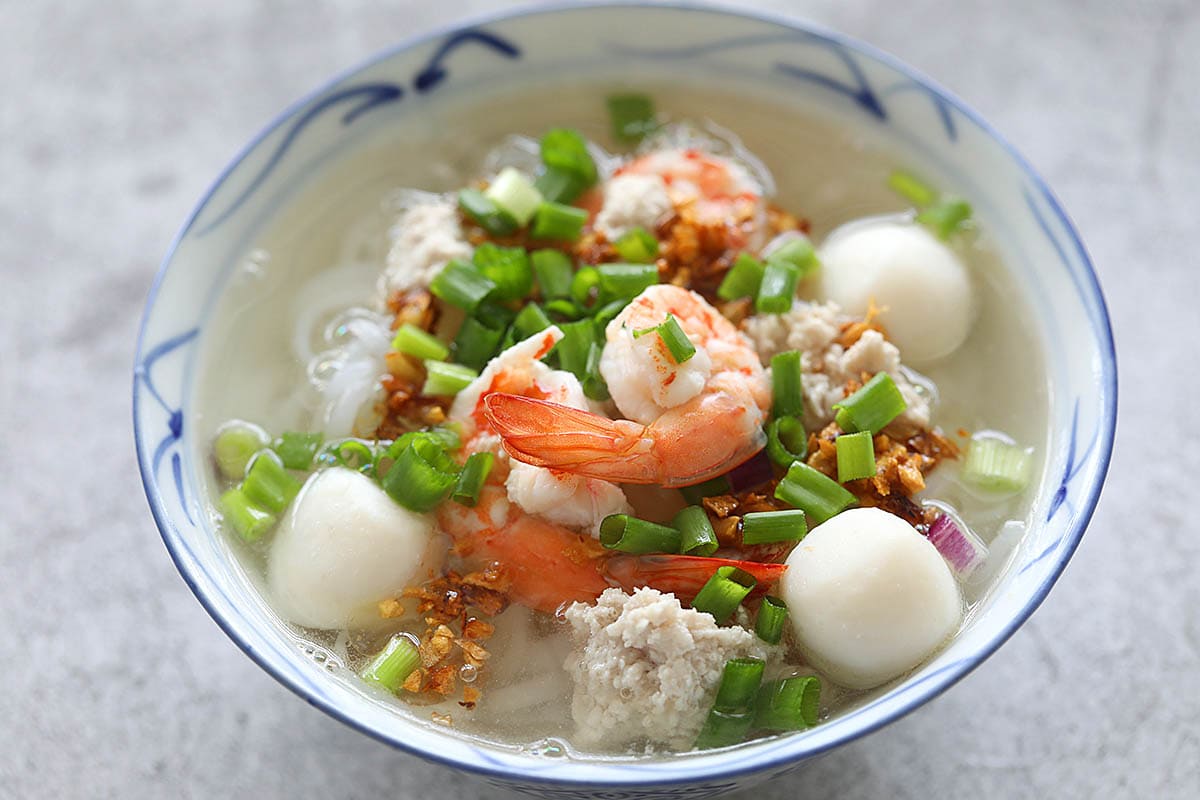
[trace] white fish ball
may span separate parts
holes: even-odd
[[[330,468],[311,476],[278,528],[268,554],[267,579],[276,610],[289,621],[302,626],[326,629],[361,626],[378,619],[377,603],[402,591],[432,557],[432,517],[403,509],[365,475],[345,468]]]
[[[956,580],[936,548],[907,522],[878,508],[849,509],[813,529],[791,553],[780,586],[801,653],[835,682],[853,689],[869,689],[907,672],[929,657],[960,627],[964,606]]]
[[[949,355],[964,343],[971,326],[971,285],[968,271],[954,252],[919,224],[876,220],[853,223],[834,232],[820,248],[822,294],[852,316],[864,316],[871,302],[883,310],[879,320],[907,363],[929,363]]]

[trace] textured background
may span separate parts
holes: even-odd
[[[0,647],[0,797],[496,797],[479,783],[376,744],[307,706],[259,670],[222,635],[181,582],[159,541],[137,478],[129,421],[129,383],[137,318],[157,263],[184,217],[218,170],[276,111],[329,76],[398,39],[500,4],[493,2],[154,3],[119,0],[55,4],[0,2],[6,44],[0,51],[0,416],[5,426],[0,457],[0,607],[7,632]],[[945,696],[883,731],[838,751],[793,778],[754,792],[755,797],[1200,797],[1200,535],[1183,525],[1200,456],[1195,417],[1198,264],[1200,106],[1191,81],[1200,71],[1200,6],[1192,0],[1169,2],[910,2],[812,0],[746,4],[801,14],[879,45],[942,81],[996,124],[1051,181],[1088,241],[1110,301],[1121,364],[1121,427],[1105,497],[1078,554],[1041,610],[999,653]]]

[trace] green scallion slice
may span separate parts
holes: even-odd
[[[425,367],[428,375],[421,391],[425,396],[452,396],[468,386],[479,375],[476,371],[464,365],[432,360],[425,360]]]
[[[600,285],[600,274],[596,267],[589,266],[583,266],[573,275],[570,292],[572,299],[580,306],[587,306],[597,297]]]
[[[672,520],[671,526],[679,531],[681,537],[680,552],[687,555],[710,557],[719,547],[715,532],[706,511],[698,505],[690,505],[677,513]]]
[[[610,263],[597,266],[600,292],[603,303],[620,298],[632,299],[638,296],[642,291],[658,282],[658,267],[654,264],[633,264]]]
[[[406,447],[397,455],[393,464],[382,477],[381,486],[396,502],[412,511],[423,513],[431,510],[441,502],[456,484],[458,476],[457,464],[448,456],[442,446],[433,437],[417,436],[409,440]]]
[[[711,614],[719,625],[726,624],[742,601],[755,586],[756,580],[752,575],[735,567],[726,565],[718,567],[711,578],[707,581],[697,594],[692,603],[693,609]]]
[[[742,544],[749,545],[782,542],[799,542],[808,533],[804,510],[780,510],[765,512],[752,512],[742,515]]]
[[[841,433],[835,440],[838,480],[841,484],[853,480],[873,477],[876,473],[876,465],[874,451],[873,437],[869,429],[854,433]]]
[[[496,204],[500,209],[513,217],[520,227],[529,222],[543,199],[540,193],[526,176],[512,167],[504,167],[484,192],[484,196]]]
[[[793,462],[803,460],[807,454],[807,435],[802,420],[798,417],[776,417],[766,425],[767,440],[766,451],[772,463],[784,468],[790,467]]]
[[[290,431],[282,433],[278,440],[274,443],[273,448],[286,468],[296,470],[307,470],[311,467],[313,459],[323,441],[323,434],[319,432],[300,432]]]
[[[630,144],[640,141],[644,136],[657,128],[657,124],[654,103],[649,96],[638,93],[624,93],[607,97],[607,105],[610,116],[614,138],[620,142]]]
[[[862,431],[868,431],[873,435],[877,434],[893,420],[907,409],[907,404],[905,399],[889,374],[885,372],[879,372],[860,388],[848,397],[833,406],[836,411],[835,421],[842,431],[850,433]]]
[[[587,211],[573,206],[552,202],[543,202],[538,209],[530,232],[533,239],[573,241],[579,238],[584,224],[587,218]]]
[[[361,673],[361,677],[367,681],[378,685],[393,693],[399,690],[406,679],[421,663],[420,653],[409,637],[402,634],[394,635],[385,647]]]
[[[680,488],[680,492],[689,504],[699,504],[703,498],[717,496],[729,493],[732,488],[726,476],[718,476],[701,483]]]
[[[726,663],[713,706],[697,738],[696,747],[702,749],[729,746],[744,741],[754,720],[754,704],[760,689],[765,664],[761,659],[749,658],[736,658]]]
[[[573,268],[570,258],[560,251],[551,249],[541,249],[530,252],[530,261],[543,300],[559,298],[569,298],[571,294],[571,284],[573,276]]]
[[[276,517],[247,496],[240,486],[224,492],[219,498],[219,506],[224,519],[245,542],[252,542],[259,540],[276,522]]]
[[[772,417],[785,417],[803,415],[804,411],[802,373],[802,355],[800,351],[794,350],[779,353],[773,356],[770,361],[773,396]]]
[[[586,315],[586,309],[583,309],[572,300],[568,299],[559,298],[548,301],[544,303],[544,309],[548,314],[552,314],[561,321],[572,321],[577,320]]]
[[[492,296],[500,300],[514,300],[521,299],[529,295],[533,287],[533,274],[528,255],[523,247],[502,247],[486,241],[478,246],[473,255],[472,262],[481,275],[493,282],[497,286]]]
[[[666,320],[658,326],[632,331],[635,339],[650,333],[657,333],[676,364],[682,364],[695,355],[696,349],[679,324],[673,314],[668,314]]]
[[[494,464],[494,456],[491,452],[482,451],[471,454],[465,463],[459,475],[451,496],[454,501],[466,506],[474,507],[478,502],[480,492],[489,475]]]
[[[857,502],[857,498],[838,483],[814,468],[802,462],[795,462],[791,466],[783,480],[777,485],[775,493],[776,498],[804,511],[819,525]]]
[[[548,167],[534,180],[534,186],[546,201],[560,203],[572,203],[589,187],[577,174],[554,167]]]
[[[792,307],[800,274],[799,270],[788,261],[768,259],[759,290],[755,300],[755,308],[758,313],[780,314],[789,311]]]
[[[950,239],[952,235],[966,227],[970,220],[973,211],[969,203],[959,199],[949,198],[941,200],[918,213],[915,218],[917,222],[926,226],[940,239],[944,241]]]
[[[271,441],[266,431],[257,425],[239,420],[232,420],[224,424],[218,429],[213,446],[214,459],[222,476],[231,480],[241,479],[245,474],[246,468],[255,454],[270,445]]]
[[[611,396],[606,381],[600,371],[600,362],[602,354],[602,347],[594,340],[590,345],[585,370],[585,374],[581,381],[585,396],[591,399],[602,402],[609,400]]]
[[[709,713],[695,743],[697,749],[708,749],[731,746],[745,741],[754,722],[754,712],[725,713],[712,709]]]
[[[290,503],[298,493],[302,484],[288,472],[272,451],[262,451],[252,461],[241,488],[247,498],[265,510],[275,513],[282,512]]]
[[[519,226],[516,220],[512,215],[501,209],[496,203],[481,192],[475,189],[462,189],[458,195],[458,207],[464,214],[491,235],[496,236],[508,236],[515,232]]]
[[[673,528],[622,514],[608,515],[600,524],[600,543],[607,548],[633,554],[660,553],[680,553],[681,533]]]
[[[451,260],[431,282],[430,291],[437,297],[449,304],[463,310],[469,314],[474,313],[478,306],[498,288],[494,282],[483,275],[471,265],[458,260]]]
[[[573,374],[582,381],[587,374],[588,360],[592,345],[595,341],[595,326],[591,320],[586,319],[580,321],[565,323],[559,326],[563,333],[563,337],[555,347],[560,368]]]
[[[717,289],[717,296],[721,299],[729,301],[744,297],[754,297],[758,295],[765,271],[765,266],[761,261],[746,253],[740,253],[736,258]]]
[[[1032,457],[1028,450],[993,436],[976,436],[970,441],[962,473],[963,480],[987,490],[1001,492],[1017,492],[1024,488],[1029,480]]]
[[[643,228],[636,227],[617,238],[613,245],[619,257],[626,262],[648,264],[654,262],[658,255],[659,249],[658,240],[649,232]]]
[[[603,338],[606,327],[630,302],[626,299],[619,299],[608,303],[599,308],[592,316],[597,327],[598,335]]]
[[[781,261],[795,267],[800,278],[806,277],[816,270],[820,264],[813,247],[808,238],[802,235],[796,235],[774,250],[766,257],[768,265],[773,261]]]
[[[816,725],[819,720],[821,687],[819,678],[813,676],[798,676],[765,684],[759,689],[755,711],[754,727],[772,731],[788,731],[799,730]]]
[[[547,167],[562,171],[576,176],[585,187],[596,182],[598,176],[596,167],[583,138],[576,130],[564,128],[555,128],[547,132],[540,141],[540,153],[542,161]]]
[[[400,352],[421,359],[445,360],[450,354],[449,347],[431,334],[410,323],[405,323],[397,331],[392,343],[392,348]]]
[[[895,170],[888,178],[887,185],[895,192],[909,201],[918,208],[933,204],[938,199],[938,193],[930,186],[909,173],[901,170]]]
[[[529,303],[518,314],[513,323],[517,336],[523,340],[549,327],[553,324],[549,318],[537,303]]]
[[[755,631],[759,638],[770,644],[778,644],[782,639],[783,627],[787,617],[787,607],[783,600],[770,596],[765,596],[761,604],[755,621]]]
[[[481,371],[498,352],[504,335],[504,330],[492,328],[475,319],[468,317],[463,322],[453,344],[454,361],[476,371]]]

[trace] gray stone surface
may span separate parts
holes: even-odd
[[[226,639],[186,589],[164,551],[143,499],[130,441],[129,384],[137,317],[157,263],[187,211],[230,156],[280,108],[333,73],[387,44],[497,3],[263,2],[0,3],[6,45],[0,49],[0,417],[5,425],[1,462],[0,606],[7,632],[0,647],[0,797],[495,797],[479,783],[376,744],[309,707],[261,672]],[[754,797],[1198,797],[1200,787],[1200,535],[1185,522],[1200,467],[1196,371],[1200,112],[1192,80],[1200,73],[1200,7],[1193,2],[909,2],[753,2],[798,13],[873,42],[940,79],[994,122],[1050,180],[1085,234],[1111,305],[1121,363],[1121,425],[1107,490],[1082,548],[1041,610],[999,653],[946,695],[900,722],[829,756],[794,778],[762,788]]]

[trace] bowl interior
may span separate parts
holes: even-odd
[[[631,786],[685,782],[701,793],[726,790],[738,773],[771,775],[888,722],[942,691],[992,652],[1037,606],[1073,552],[1096,501],[1111,449],[1115,410],[1115,364],[1106,310],[1084,249],[1056,200],[1020,156],[956,99],[883,54],[836,35],[788,22],[682,7],[572,7],[494,19],[404,45],[333,82],[284,112],[220,177],[179,235],[154,285],[138,346],[133,402],[137,448],[148,497],[168,548],[186,581],[225,632],[269,672],[315,705],[374,736],[434,759],[482,772],[503,783],[583,783]],[[441,113],[517,87],[563,93],[577,80],[634,86],[651,82],[716,85],[834,120],[885,146],[947,188],[970,199],[1027,298],[1043,343],[1051,391],[1049,457],[1032,508],[1029,529],[1007,570],[951,645],[902,684],[871,702],[801,735],[769,740],[727,752],[638,761],[554,759],[456,735],[368,698],[330,667],[323,653],[295,636],[274,616],[213,525],[206,507],[203,452],[191,423],[199,342],[209,334],[214,305],[255,236],[312,177],[397,126],[427,124]]]

